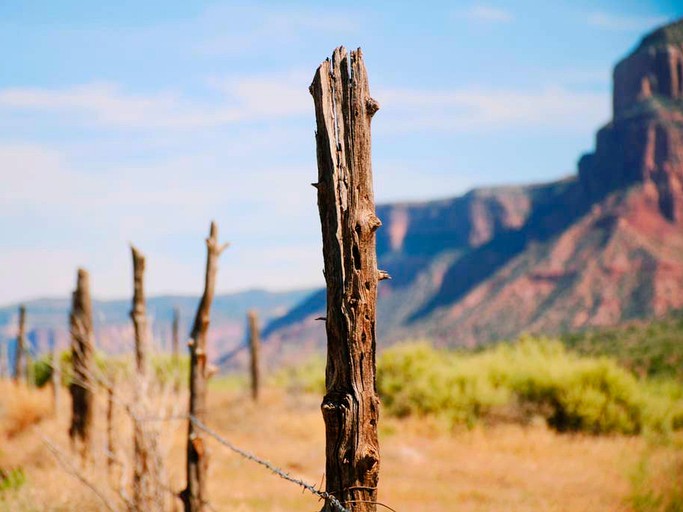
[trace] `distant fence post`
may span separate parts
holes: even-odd
[[[173,312],[172,333],[172,363],[174,368],[178,368],[177,367],[179,360],[179,319],[180,315],[178,307],[175,307]]]
[[[94,354],[92,303],[89,286],[89,275],[87,271],[79,268],[76,289],[73,294],[71,315],[70,320],[73,374],[70,389],[72,400],[72,418],[69,433],[72,443],[80,442],[80,451],[83,461],[90,457],[91,430],[93,417],[94,389]]]
[[[61,374],[61,368],[58,353],[55,346],[53,346],[50,353],[51,367],[51,382],[53,398],[53,407],[55,416],[58,415],[61,407],[60,400]]]
[[[179,352],[180,338],[180,312],[178,307],[176,306],[173,311],[172,332],[171,361],[171,367],[173,383],[173,391],[177,393],[180,390],[181,368]]]
[[[8,373],[7,366],[8,368],[7,359],[7,344],[0,344],[0,379],[4,379]]]
[[[131,245],[131,250],[133,262],[133,280],[134,288],[132,309],[130,315],[134,326],[136,371],[139,377],[145,377],[147,369],[147,357],[148,345],[147,326],[146,307],[144,289],[145,258],[143,254]]]
[[[260,341],[260,333],[258,323],[258,316],[256,311],[250,310],[248,314],[249,344],[250,348],[250,364],[252,399],[258,402],[260,382],[260,367],[259,363]]]
[[[24,305],[20,305],[19,310],[17,343],[15,349],[14,374],[14,381],[18,383],[27,378],[28,374],[26,360],[25,320],[26,314],[26,309]]]
[[[114,466],[116,462],[116,450],[114,434],[114,428],[113,424],[114,420],[114,407],[116,383],[116,378],[114,373],[112,372],[109,378],[109,385],[107,386],[107,390],[106,429],[107,457],[107,468],[110,479],[112,478]]]
[[[163,510],[164,504],[160,476],[162,463],[158,450],[158,435],[156,426],[143,424],[144,419],[139,417],[148,413],[150,385],[148,362],[149,353],[148,328],[144,287],[145,257],[139,250],[131,246],[133,265],[133,281],[134,289],[132,307],[130,314],[134,326],[136,371],[135,400],[133,420],[134,457],[133,470],[133,505],[136,510],[148,512]]]
[[[218,241],[218,229],[216,223],[212,221],[209,236],[206,240],[207,250],[207,256],[204,291],[196,315],[189,344],[190,352],[190,375],[189,386],[190,390],[189,409],[190,418],[188,422],[187,455],[186,469],[187,475],[187,486],[180,494],[186,512],[204,512],[207,503],[206,482],[208,463],[202,430],[196,428],[193,417],[205,424],[206,420],[206,409],[208,370],[207,365],[207,336],[210,320],[210,312],[215,290],[215,283],[219,257],[228,244],[220,245]]]
[[[377,430],[379,407],[375,378],[375,330],[377,283],[388,275],[377,269],[375,233],[381,224],[375,212],[371,164],[371,119],[380,106],[370,96],[367,76],[361,50],[352,51],[349,57],[345,49],[340,47],[318,68],[310,89],[315,104],[318,175],[318,204],[322,228],[324,271],[327,287],[327,314],[326,321],[327,343],[326,393],[321,406],[326,428],[326,490],[353,512],[375,512],[380,459]],[[328,501],[323,510],[334,510]]]

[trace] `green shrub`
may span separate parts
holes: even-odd
[[[40,388],[49,383],[52,377],[52,366],[48,357],[43,357],[32,362],[30,373],[31,376],[35,385]]]
[[[419,415],[434,415],[446,417],[454,424],[472,425],[478,420],[510,415],[522,421],[528,421],[535,415],[541,415],[557,431],[577,431],[598,434],[609,433],[636,434],[645,429],[666,431],[683,426],[683,390],[677,382],[662,383],[655,389],[653,384],[639,381],[628,371],[607,358],[582,357],[567,351],[560,342],[546,339],[523,338],[514,343],[501,344],[476,353],[459,353],[436,350],[424,342],[400,345],[383,352],[378,361],[378,387],[386,412],[396,416]]]
[[[419,343],[400,345],[385,352],[380,358],[378,364],[378,389],[383,401],[384,408],[391,414],[398,416],[419,415],[444,415],[455,423],[463,423],[471,425],[480,417],[496,407],[506,404],[509,400],[508,390],[496,385],[489,379],[450,354],[440,353],[424,342]]]

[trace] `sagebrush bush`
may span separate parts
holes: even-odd
[[[527,421],[535,415],[541,415],[550,426],[560,431],[578,431],[596,434],[609,433],[635,434],[647,429],[666,431],[683,426],[683,393],[677,383],[662,385],[656,390],[607,358],[581,357],[566,350],[560,342],[546,339],[523,338],[514,343],[498,345],[478,353],[460,353],[436,350],[424,342],[399,345],[384,352],[378,360],[378,387],[386,411],[396,416],[417,415],[436,415],[446,417],[454,423],[474,424],[478,420],[494,417],[503,410],[514,410],[514,417]]]

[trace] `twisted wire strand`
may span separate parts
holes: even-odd
[[[327,501],[339,512],[351,512],[346,508],[333,495],[319,490],[312,485],[292,476],[265,460],[260,458],[255,455],[240,448],[230,442],[196,418],[190,414],[189,419],[195,426],[213,438],[221,444],[244,458],[257,463],[265,467],[273,473],[286,480],[299,486],[317,496]]]

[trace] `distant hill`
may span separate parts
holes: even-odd
[[[514,337],[523,332],[558,333],[663,315],[670,310],[683,307],[683,19],[652,32],[614,70],[613,119],[597,133],[595,151],[580,158],[576,175],[549,184],[478,189],[453,199],[416,203],[399,203],[377,207],[383,226],[378,232],[377,245],[380,267],[389,271],[394,280],[380,283],[377,327],[379,343],[425,336],[442,345],[473,345]],[[318,291],[269,326],[266,333],[275,350],[293,351],[295,346],[322,347],[324,342],[324,326],[313,319],[324,314],[325,295]]]
[[[245,335],[245,318],[248,309],[255,309],[259,314],[262,324],[284,314],[294,305],[310,294],[312,290],[302,290],[283,292],[270,292],[262,290],[252,290],[231,294],[217,295],[213,301],[210,335],[210,349],[214,358],[243,342]],[[28,337],[34,353],[44,352],[55,342],[59,348],[66,348],[69,342],[68,323],[70,299],[34,299],[26,302]],[[95,300],[93,304],[97,348],[112,353],[120,353],[132,349],[133,333],[129,313],[131,306],[131,300],[113,300],[105,301]],[[169,346],[174,308],[179,309],[181,337],[186,338],[189,333],[200,297],[186,296],[160,296],[149,298],[147,304],[151,327],[156,347],[160,349]],[[0,308],[0,342],[13,345],[17,327],[18,304]]]

